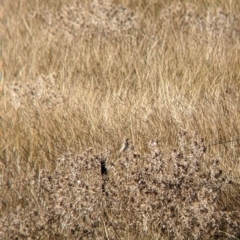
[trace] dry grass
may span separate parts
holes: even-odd
[[[18,0],[5,2],[3,23],[4,27],[3,55],[4,80],[0,100],[0,197],[0,238],[9,239],[240,239],[240,184],[239,180],[240,172],[239,144],[240,138],[239,113],[240,21],[240,5],[237,0],[231,2],[207,0],[186,2],[168,1],[83,1],[75,2],[71,0],[45,1]],[[118,154],[124,137],[131,138],[130,147],[119,159]],[[148,141],[159,137],[159,146],[153,144]]]

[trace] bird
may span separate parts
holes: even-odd
[[[121,148],[119,152],[119,157],[120,157],[122,153],[126,151],[129,147],[129,140],[131,139],[127,138],[123,141],[125,142],[123,143]]]
[[[158,145],[159,140],[157,139],[152,139],[151,141],[150,139],[149,145],[148,145],[150,149],[157,148],[159,147],[159,143]]]

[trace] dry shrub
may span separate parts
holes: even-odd
[[[174,3],[162,9],[159,14],[159,24],[162,28],[162,31],[167,34],[169,41],[179,41],[187,44],[187,48],[195,49],[199,46],[204,46],[207,51],[206,58],[212,61],[211,56],[218,57],[220,63],[224,59],[230,59],[232,46],[236,44],[238,45],[240,34],[240,19],[239,15],[228,12],[220,7],[216,8],[208,8],[207,11],[203,11],[196,6],[198,5],[187,2],[177,2],[179,3]]]
[[[66,99],[63,95],[62,91],[58,88],[56,80],[56,76],[54,73],[47,76],[42,74],[40,75],[30,83],[26,84],[22,84],[21,82],[17,81],[10,83],[12,84],[7,84],[7,93],[10,97],[11,104],[13,105],[16,110],[20,107],[23,108],[27,105],[32,105],[31,108],[35,108],[44,107],[45,110],[51,110],[58,107],[62,106]]]
[[[186,144],[185,133],[180,136],[180,150],[174,150],[170,156],[164,156],[156,146],[152,150],[152,155],[142,159],[137,157],[128,157],[121,159],[118,167],[112,169],[114,177],[109,181],[107,201],[109,205],[111,215],[122,216],[118,219],[110,218],[117,230],[126,229],[132,231],[136,228],[139,233],[138,240],[142,237],[143,232],[151,232],[159,236],[168,236],[169,239],[213,239],[239,237],[239,212],[228,212],[228,206],[221,203],[222,194],[226,193],[233,184],[230,175],[222,171],[218,159],[212,159],[209,170],[203,171],[205,161],[203,157],[206,150],[203,140],[192,141],[190,147]],[[112,197],[113,201],[108,201]]]
[[[138,18],[135,13],[126,7],[120,5],[116,5],[109,1],[103,1],[95,0],[88,4],[84,4],[80,1],[74,3],[70,5],[63,5],[59,11],[54,14],[49,10],[39,12],[34,15],[41,18],[48,25],[44,26],[49,30],[47,37],[52,41],[57,41],[60,39],[64,39],[71,42],[74,38],[85,37],[89,37],[92,35],[96,35],[97,33],[103,36],[111,36],[124,35],[128,34],[139,29],[140,23]]]
[[[219,159],[210,160],[205,158],[206,147],[202,139],[192,140],[189,146],[186,133],[181,133],[179,140],[179,150],[173,150],[171,154],[162,154],[157,145],[151,147],[151,154],[142,157],[134,151],[133,145],[126,153],[124,157],[115,162],[109,152],[94,154],[91,149],[80,155],[75,154],[71,151],[65,154],[59,159],[53,172],[42,170],[24,182],[29,187],[32,196],[17,205],[14,211],[2,211],[1,222],[3,237],[9,239],[23,238],[34,239],[44,239],[48,238],[61,239],[74,239],[78,238],[87,239],[124,239],[128,234],[138,239],[152,236],[173,239],[232,239],[240,237],[240,218],[238,208],[229,210],[228,203],[223,201],[223,196],[228,193],[230,188],[234,188],[239,192],[240,186],[231,179],[231,174],[223,171]],[[14,184],[8,184],[17,192],[19,199],[25,198],[23,192]],[[101,172],[101,163],[105,163],[108,169],[108,174]],[[13,180],[8,175],[8,179],[4,178],[2,183]],[[204,165],[209,161],[209,168],[206,170]]]
[[[188,3],[188,2],[183,3],[177,2],[179,3],[174,3],[167,7],[163,9],[160,13],[160,18],[162,25],[166,30],[174,32],[176,34],[181,34],[181,36],[186,36],[192,38],[197,42],[205,44],[215,42],[220,40],[228,43],[236,41],[239,37],[240,31],[240,20],[238,15],[231,14],[226,12],[219,7],[215,10],[208,9],[207,13],[200,11],[195,4]]]
[[[8,176],[8,179],[2,179],[2,192],[9,187],[5,184],[10,181],[9,186],[17,192],[18,196],[18,204],[15,209],[5,211],[6,215],[2,214],[1,219],[2,232],[3,238],[12,239],[20,238],[35,239],[48,239],[52,238],[57,239],[74,238],[90,234],[92,236],[95,231],[94,227],[100,219],[101,211],[102,187],[102,178],[100,170],[100,161],[89,150],[81,155],[76,155],[70,152],[63,155],[58,161],[55,170],[52,172],[42,169],[37,172],[34,176],[30,176],[26,179],[22,179],[17,182],[14,180],[16,176]],[[31,195],[23,201],[19,201],[24,195],[22,188],[23,185],[30,189]]]

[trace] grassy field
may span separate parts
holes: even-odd
[[[165,239],[240,239],[240,123],[240,1],[203,0],[199,1],[145,0],[92,1],[54,0],[15,0],[4,2],[2,23],[4,27],[2,42],[3,81],[1,82],[0,105],[0,239]],[[125,138],[131,139],[128,149],[119,156],[119,150]]]

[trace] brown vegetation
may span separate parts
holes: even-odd
[[[239,114],[240,110],[239,75],[240,4],[236,1],[229,2],[209,0],[195,1],[117,1],[38,1],[18,0],[4,2],[4,39],[2,43],[4,76],[0,101],[0,238],[7,239],[240,239],[240,170],[239,145],[240,137]],[[123,137],[130,138],[130,145],[119,158],[119,151]]]

